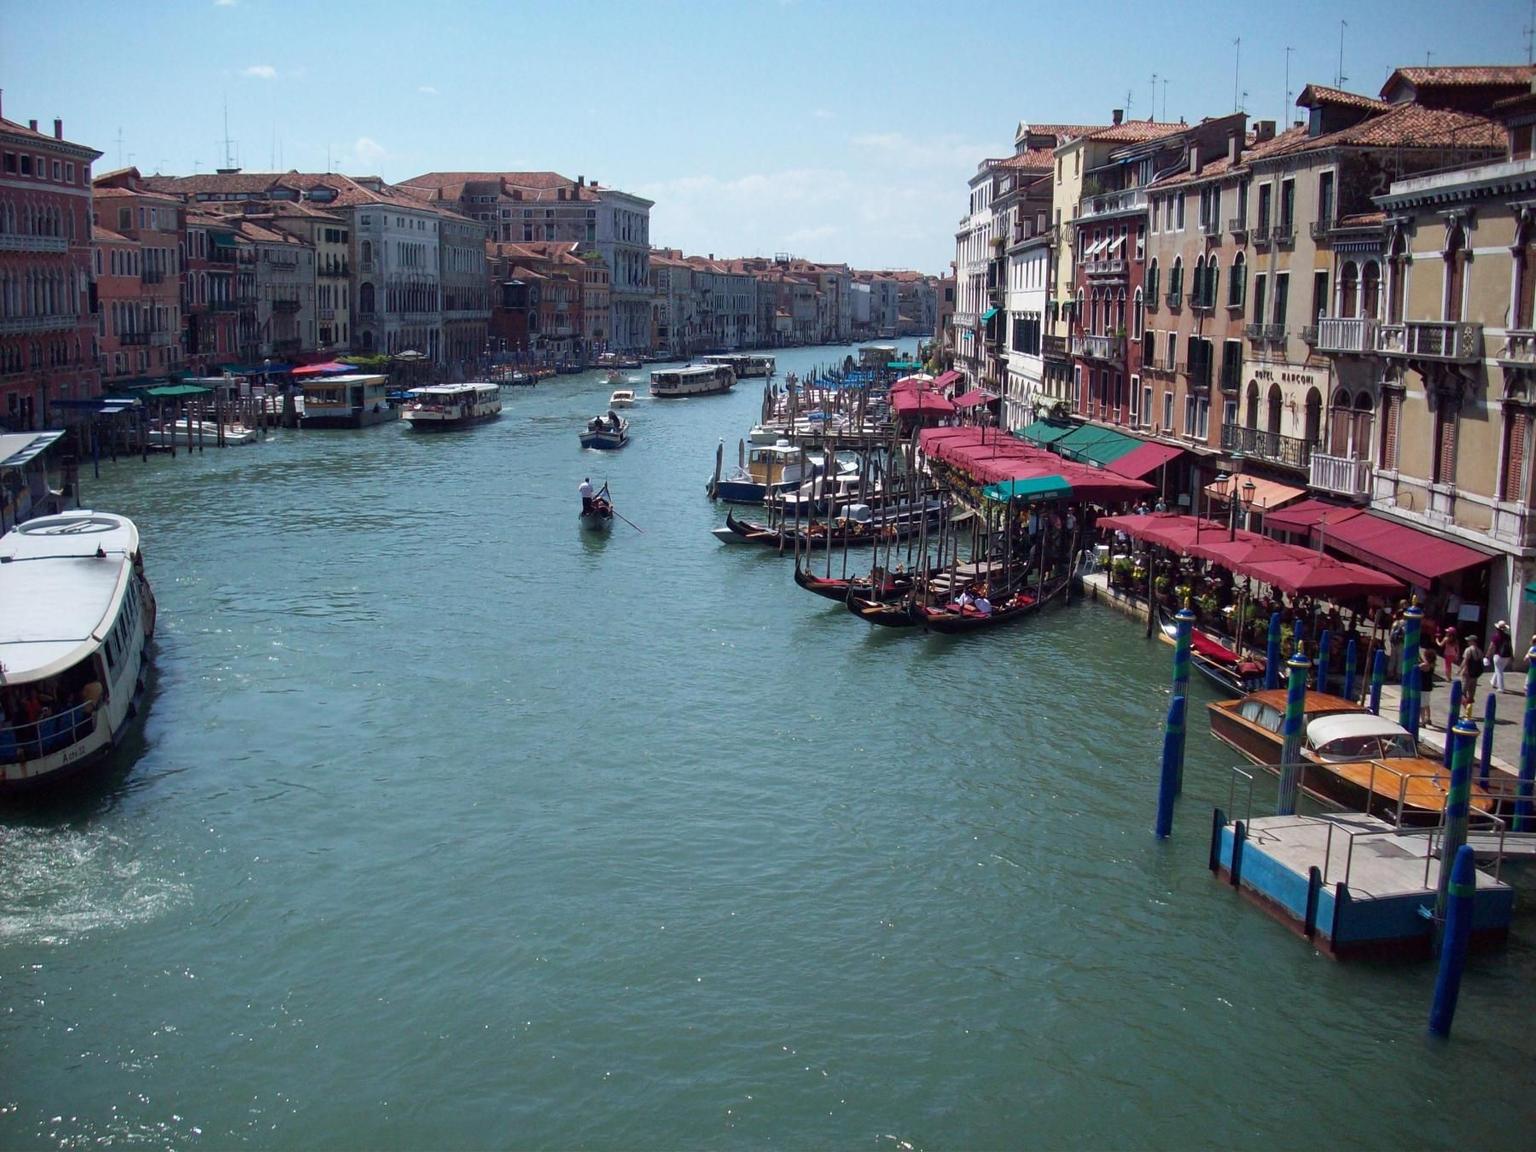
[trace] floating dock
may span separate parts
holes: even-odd
[[[1435,914],[1440,867],[1438,829],[1405,829],[1363,813],[1270,816],[1231,821],[1219,807],[1213,815],[1210,869],[1333,957],[1427,957],[1434,954],[1436,929]],[[1501,946],[1507,939],[1514,907],[1513,889],[1494,874],[1478,870],[1473,901],[1472,946]]]

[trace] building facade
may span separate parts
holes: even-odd
[[[51,136],[38,131],[36,120],[25,126],[0,117],[0,426],[17,431],[39,429],[49,422],[51,400],[95,397],[100,387],[91,292],[92,164],[101,153],[64,139],[62,122],[55,119]]]

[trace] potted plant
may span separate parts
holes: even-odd
[[[1133,578],[1134,566],[1133,562],[1128,556],[1121,556],[1114,559],[1111,566],[1111,583],[1113,587],[1124,588],[1130,584]]]

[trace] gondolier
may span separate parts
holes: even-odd
[[[582,514],[590,514],[593,510],[593,489],[589,478],[584,478],[577,489],[582,501]]]

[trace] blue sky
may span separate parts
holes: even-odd
[[[238,160],[249,171],[273,167],[370,172],[395,181],[431,169],[551,169],[600,181],[654,198],[652,240],[692,252],[739,255],[788,253],[861,265],[942,271],[953,257],[953,230],[966,205],[965,181],[983,156],[1008,154],[1017,121],[1100,122],[1129,99],[1129,116],[1148,116],[1158,73],[1156,115],[1193,120],[1233,109],[1235,38],[1241,36],[1238,84],[1252,118],[1283,117],[1288,44],[1292,98],[1308,80],[1332,84],[1338,65],[1340,13],[1345,11],[1344,70],[1349,88],[1374,94],[1396,64],[1525,62],[1531,2],[1292,3],[1023,5],[796,0],[613,2],[606,0],[329,0],[162,0],[158,3],[0,0],[0,83],[9,120],[65,120],[67,137],[102,150],[101,169],[123,162],[178,175],[221,165],[224,99]]]

